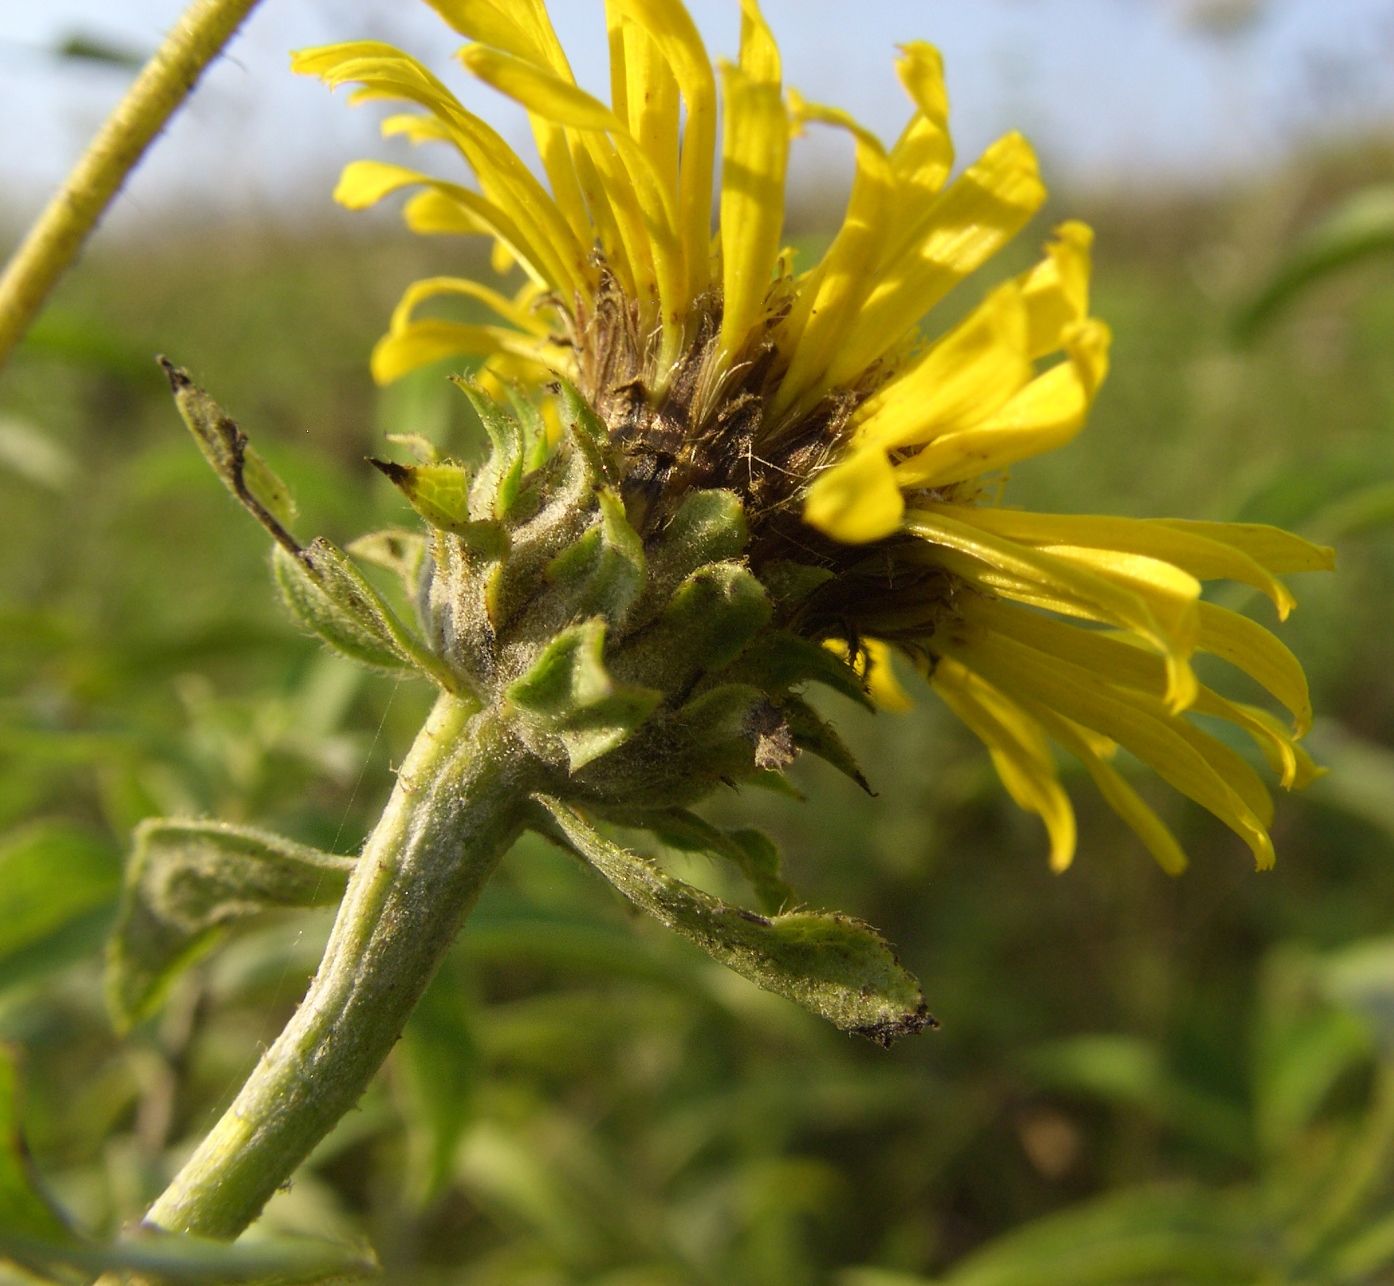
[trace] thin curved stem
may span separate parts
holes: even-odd
[[[532,763],[497,714],[443,694],[398,774],[396,787],[358,862],[316,975],[293,1018],[253,1071],[234,1102],[148,1213],[144,1222],[164,1229],[232,1240],[257,1217],[266,1202],[338,1120],[352,1108],[386,1057],[487,879],[521,828]]]
[[[66,270],[123,182],[176,109],[192,91],[206,67],[224,47],[259,0],[194,0],[137,78],[15,252],[0,279],[0,368],[32,323],[62,273]]]

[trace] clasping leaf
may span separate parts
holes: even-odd
[[[127,1029],[156,1009],[177,974],[214,945],[220,929],[236,920],[276,909],[330,906],[342,897],[354,859],[330,855],[264,831],[217,822],[149,819],[137,828],[122,901],[108,953],[106,983],[108,1004],[118,1028]]]
[[[900,1037],[934,1026],[917,981],[905,970],[887,943],[868,924],[844,914],[798,910],[768,917],[729,905],[666,874],[655,863],[606,839],[564,802],[544,796],[534,797],[544,815],[543,832],[582,857],[630,902],[758,986],[791,999],[839,1027],[887,1046]]]

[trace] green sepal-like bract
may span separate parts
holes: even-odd
[[[456,379],[456,384],[467,396],[489,438],[492,448],[485,463],[480,469],[470,490],[470,510],[477,518],[502,520],[507,517],[517,501],[522,480],[526,451],[524,431],[519,421],[476,386],[466,380]]]
[[[562,633],[547,645],[531,669],[507,688],[506,698],[534,730],[557,738],[563,746],[573,773],[627,741],[661,701],[663,693],[635,685],[617,683],[608,671],[604,660],[605,622],[594,617]]]
[[[733,678],[738,677],[766,690],[783,692],[810,682],[823,684],[872,711],[874,707],[863,682],[845,660],[830,650],[791,632],[770,630],[742,655]]]
[[[663,530],[662,538],[653,560],[653,572],[657,590],[670,590],[693,572],[706,565],[740,558],[744,553],[748,538],[748,528],[742,503],[734,492],[721,489],[703,489],[686,496]]]
[[[568,600],[578,614],[600,614],[614,627],[622,627],[644,587],[646,562],[642,541],[627,521],[621,500],[607,488],[598,492],[596,499],[599,509],[598,519],[575,541],[560,552],[546,567],[547,578]]]
[[[440,462],[418,465],[402,465],[373,458],[369,461],[396,486],[416,512],[434,529],[452,534],[477,553],[489,557],[500,557],[507,549],[507,539],[501,526],[491,519],[471,518],[471,485],[469,472],[461,465],[451,462]]]
[[[874,794],[854,755],[836,730],[805,701],[792,695],[780,703],[780,711],[800,749],[819,757],[845,775],[869,794]]]

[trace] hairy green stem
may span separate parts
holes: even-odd
[[[259,0],[194,0],[137,78],[15,252],[0,279],[0,368],[27,330],[62,273],[67,269],[122,183],[157,134],[194,87],[206,67],[224,47]]]
[[[235,1101],[145,1217],[149,1226],[232,1239],[255,1219],[268,1199],[342,1116],[352,1108],[388,1054],[480,890],[521,828],[532,763],[498,715],[444,694],[399,772],[395,790],[358,861],[317,973],[291,1022],[257,1065]]]

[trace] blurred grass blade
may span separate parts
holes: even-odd
[[[1082,1035],[1045,1044],[1028,1053],[1026,1064],[1037,1081],[1050,1089],[1101,1100],[1147,1114],[1215,1150],[1236,1158],[1246,1158],[1250,1153],[1250,1134],[1243,1110],[1188,1083],[1166,1066],[1162,1049],[1147,1040],[1124,1035]]]
[[[450,956],[430,984],[404,1030],[401,1051],[404,1057],[410,1110],[405,1114],[416,1181],[412,1195],[422,1206],[440,1196],[453,1177],[453,1165],[456,1149],[475,1113],[475,1092],[486,1072],[473,1035],[467,974],[458,956]]]
[[[20,1129],[18,1106],[18,1073],[16,1055],[8,1047],[0,1046],[0,1255],[10,1255],[9,1246],[32,1239],[57,1246],[77,1245],[77,1236],[59,1209],[39,1190]],[[19,1263],[30,1262],[21,1254],[12,1254]]]
[[[150,58],[149,51],[141,52],[121,45],[103,36],[89,32],[75,31],[65,37],[54,46],[54,52],[59,58],[136,71],[143,67]]]
[[[539,795],[538,802],[555,825],[547,831],[585,859],[629,901],[756,985],[792,1000],[844,1029],[884,1044],[934,1025],[916,980],[904,969],[887,943],[866,923],[841,914],[797,911],[768,918],[731,906],[662,872],[654,863],[609,841],[584,822],[578,813],[560,802]]]
[[[1181,1282],[1250,1282],[1287,1280],[1270,1261],[1273,1242],[1252,1224],[1246,1207],[1207,1190],[1174,1191],[1160,1189],[1122,1192],[1071,1207],[1064,1212],[1039,1219],[999,1238],[965,1260],[940,1280],[943,1286],[1122,1286],[1126,1283]]]
[[[139,1240],[101,1244],[84,1237],[40,1190],[19,1126],[17,1065],[13,1053],[0,1045],[0,1257],[42,1277],[68,1282],[74,1269],[87,1276],[108,1271],[139,1274],[142,1279],[167,1283],[310,1283],[361,1279],[376,1272],[376,1263],[359,1250],[318,1240],[295,1238],[267,1239],[237,1246],[181,1236],[142,1234]]]
[[[1278,314],[1305,291],[1345,267],[1375,255],[1394,251],[1394,183],[1368,187],[1351,195],[1311,231],[1298,240],[1291,253],[1236,316],[1234,324],[1236,338],[1247,342],[1259,336]]]
[[[267,832],[215,822],[150,819],[138,827],[119,916],[108,951],[106,987],[109,1007],[118,1028],[126,1029],[156,1009],[176,975],[213,945],[221,928],[237,920],[276,909],[329,906],[339,901],[354,865],[353,859],[329,855]]]

